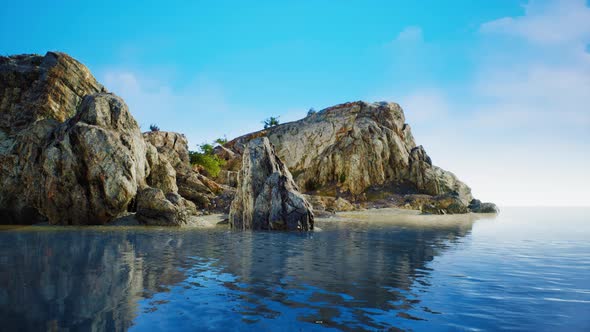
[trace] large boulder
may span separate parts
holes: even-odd
[[[114,95],[105,92],[85,97],[77,114],[66,122],[61,124],[48,120],[39,121],[17,135],[14,143],[3,161],[1,204],[4,209],[10,208],[7,204],[12,203],[36,210],[53,224],[103,224],[125,213],[130,209],[138,188],[146,186],[145,178],[149,168],[146,162],[146,147],[136,122],[131,116],[124,102]]]
[[[232,228],[243,230],[249,229],[266,230],[293,230],[304,231],[313,230],[314,218],[311,206],[299,192],[290,172],[278,156],[267,138],[258,138],[250,141],[243,152],[242,168],[239,174],[237,193],[231,205],[229,221]]]
[[[298,121],[283,124],[237,138],[227,143],[224,147],[238,154],[244,153],[248,141],[254,138],[264,136],[275,146],[277,154],[294,175],[295,181],[304,192],[316,195],[326,195],[334,197],[345,197],[355,200],[363,198],[363,194],[369,189],[377,186],[394,188],[404,194],[409,193],[435,195],[457,194],[460,200],[466,205],[472,200],[471,190],[454,175],[433,165],[431,160],[422,147],[416,145],[410,126],[406,124],[403,110],[398,104],[385,102],[369,103],[359,101],[330,107]]]
[[[493,203],[485,202],[481,202],[481,201],[477,199],[473,199],[470,203],[468,207],[469,208],[471,212],[478,213],[492,213],[496,214],[499,213],[499,208]]]
[[[193,216],[197,213],[195,204],[185,199],[177,193],[169,193],[165,195],[160,189],[152,188],[146,188],[139,191],[137,197],[137,210],[136,217],[139,222],[147,225],[170,226],[181,226],[189,224]]]

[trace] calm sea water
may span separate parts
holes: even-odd
[[[478,330],[590,331],[590,209],[505,208],[498,217],[472,222],[458,222],[435,227],[409,223],[393,224],[375,221],[339,222],[320,222],[322,231],[309,234],[230,232],[224,229],[202,230],[99,228],[71,228],[27,227],[0,231],[0,331],[34,331],[57,330],[80,331],[103,330],[169,331],[192,330],[308,331],[321,330],[424,330],[433,331]]]

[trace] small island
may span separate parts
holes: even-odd
[[[64,53],[49,52],[45,55],[17,55],[0,58],[0,220],[2,224],[107,225],[129,222],[145,225],[174,226],[194,225],[198,218],[213,214],[228,215],[227,223],[234,229],[310,231],[314,229],[314,217],[345,211],[392,207],[435,214],[497,213],[495,204],[481,202],[472,196],[471,189],[453,174],[434,165],[423,147],[416,143],[399,104],[387,102],[368,103],[361,101],[344,103],[318,111],[311,111],[302,120],[281,124],[269,120],[264,130],[247,134],[229,141],[223,140],[198,153],[190,151],[184,134],[162,131],[155,125],[143,134],[125,102],[98,82],[84,65]]]

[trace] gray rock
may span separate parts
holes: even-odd
[[[237,193],[231,205],[229,218],[231,227],[235,229],[279,230],[304,231],[313,230],[314,218],[311,206],[300,193],[288,169],[278,157],[267,138],[258,138],[250,141],[243,153],[242,168],[239,174]]]
[[[471,212],[478,213],[495,213],[495,214],[499,213],[499,209],[495,204],[491,203],[484,203],[477,199],[473,199],[470,203],[468,207]]]

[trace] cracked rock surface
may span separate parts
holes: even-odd
[[[308,231],[313,230],[314,218],[311,206],[299,191],[288,169],[280,159],[267,138],[263,137],[250,140],[243,151],[242,166],[238,179],[237,194],[231,205],[229,220],[230,224],[233,229]]]

